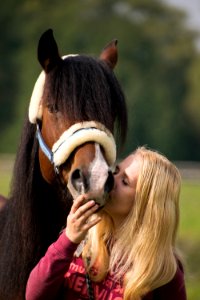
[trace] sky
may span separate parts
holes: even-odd
[[[193,28],[199,28],[200,30],[200,0],[163,0],[167,3],[173,6],[177,6],[177,7],[187,11],[188,16],[188,25],[192,27]]]
[[[182,9],[186,11],[187,15],[187,26],[191,28],[192,29],[198,30],[200,33],[200,0],[162,0],[165,2],[173,6],[175,6]],[[200,51],[200,36],[197,40],[197,46]]]

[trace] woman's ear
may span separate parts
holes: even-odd
[[[118,41],[116,39],[107,44],[103,50],[100,55],[100,59],[106,62],[112,70],[116,66],[118,58],[118,54],[117,45]]]

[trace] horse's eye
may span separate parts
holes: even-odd
[[[58,108],[56,104],[52,104],[48,103],[47,106],[48,109],[50,113],[57,113],[58,112]]]

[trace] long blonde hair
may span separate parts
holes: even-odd
[[[90,231],[88,242],[82,257],[86,257],[90,248],[91,256],[91,262],[89,267],[96,265],[98,266],[98,272],[96,276],[91,276],[93,280],[98,281],[102,280],[106,275],[108,271],[112,272],[117,280],[124,279],[123,283],[124,287],[124,300],[138,300],[147,293],[165,284],[171,280],[175,274],[177,268],[175,244],[176,237],[179,220],[179,200],[181,181],[180,174],[175,165],[162,155],[154,151],[141,147],[132,154],[141,159],[141,165],[137,182],[135,200],[132,209],[121,226],[114,231],[112,221],[108,215],[102,212],[102,222]]]

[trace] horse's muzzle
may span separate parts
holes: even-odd
[[[75,198],[82,194],[88,194],[88,198],[91,199],[95,200],[96,203],[100,205],[100,207],[104,206],[105,203],[109,193],[112,189],[114,185],[114,178],[112,172],[108,169],[107,175],[103,181],[102,180],[101,175],[99,175],[96,179],[97,183],[95,186],[91,183],[89,174],[88,174],[84,172],[80,169],[75,169],[72,173],[69,179],[68,186],[69,189],[73,197],[74,198]]]

